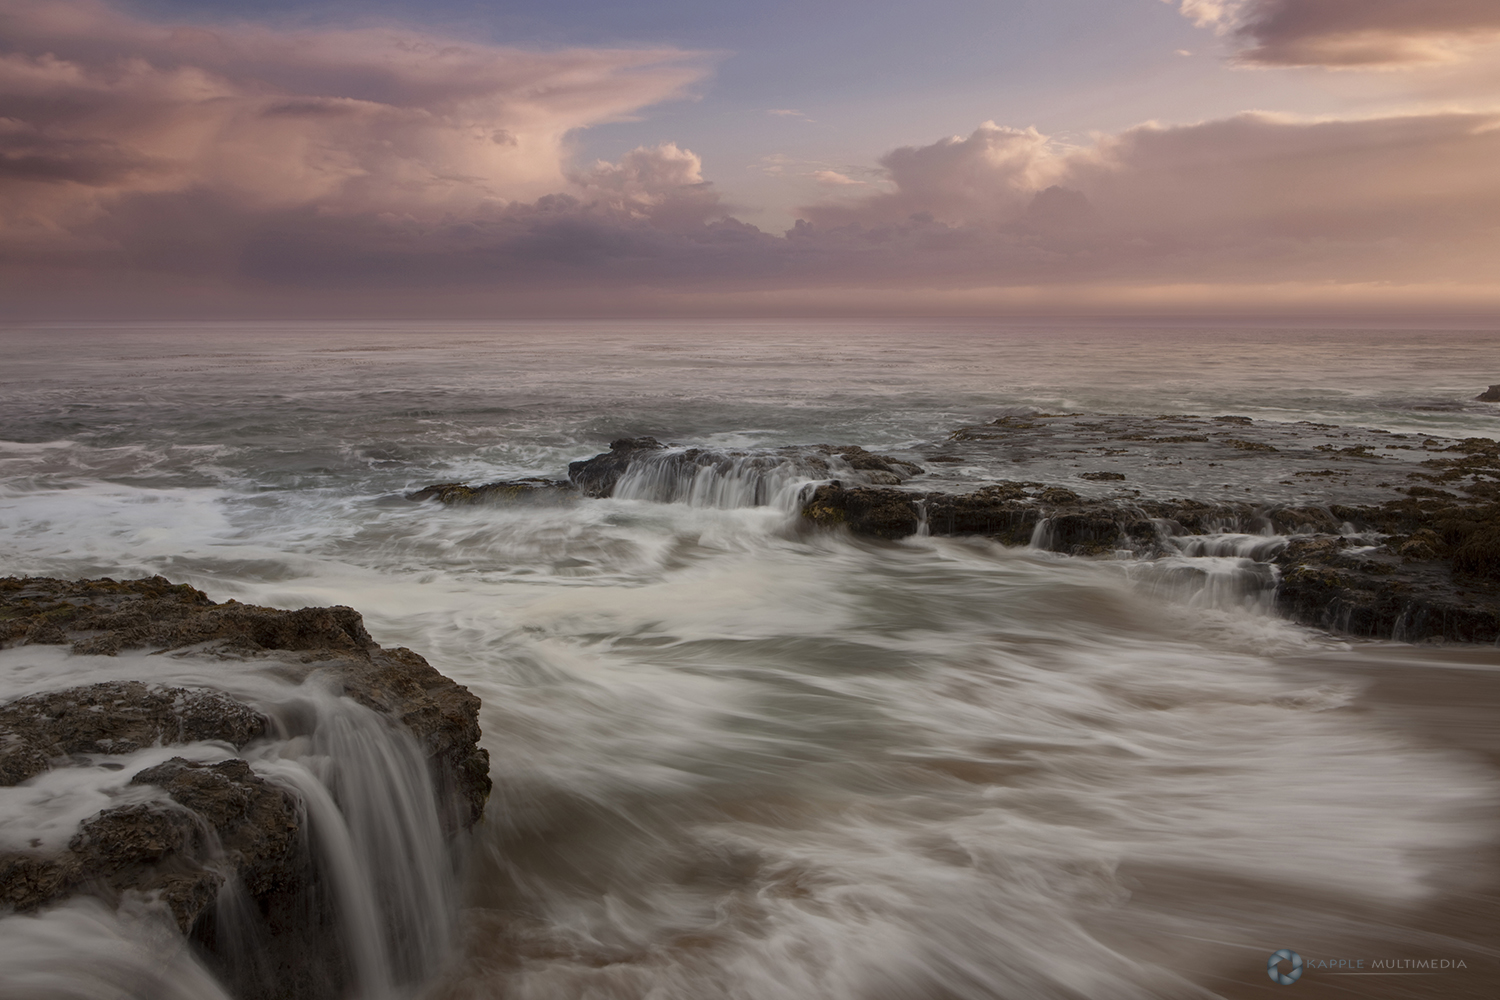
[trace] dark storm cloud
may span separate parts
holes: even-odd
[[[1500,4],[1492,0],[1181,0],[1182,11],[1200,23],[1226,29],[1240,46],[1237,58],[1246,63],[1283,66],[1380,67],[1451,61],[1462,57],[1470,47],[1500,39]]]

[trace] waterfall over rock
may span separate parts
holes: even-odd
[[[0,709],[0,898],[17,912],[0,920],[0,938],[25,947],[0,946],[0,976],[28,997],[98,996],[97,971],[82,972],[71,955],[114,955],[120,980],[114,996],[211,996],[216,989],[236,998],[398,997],[434,975],[451,947],[455,869],[465,830],[477,820],[489,788],[486,752],[478,747],[477,699],[408,650],[379,648],[350,609],[285,611],[209,601],[201,592],[162,581],[10,579],[0,581],[6,626],[23,644],[3,655],[22,666],[4,675]],[[16,696],[14,676],[60,656],[89,683]],[[174,655],[140,656],[133,647]]]

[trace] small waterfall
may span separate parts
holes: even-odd
[[[811,481],[830,477],[831,472],[847,473],[846,463],[834,456],[772,453],[732,454],[696,449],[666,451],[643,455],[634,460],[615,485],[613,497],[721,509],[766,506],[795,511],[802,487]]]
[[[1040,517],[1034,527],[1028,545],[1029,549],[1051,551],[1055,544],[1055,539],[1051,524],[1051,519],[1046,517]]]
[[[382,715],[311,682],[298,686],[260,687],[255,701],[272,718],[280,737],[248,746],[239,754],[260,777],[294,794],[306,846],[286,894],[266,915],[235,878],[227,879],[191,943],[181,935],[164,904],[127,897],[117,909],[91,897],[76,897],[34,913],[0,917],[0,1000],[28,1000],[112,997],[121,1000],[225,1000],[229,997],[357,997],[361,1000],[399,1000],[435,975],[450,952],[456,896],[454,859],[438,820],[440,806],[424,753],[413,737]],[[122,788],[137,768],[114,766]]]
[[[926,498],[916,499],[914,503],[918,519],[918,523],[914,534],[918,537],[926,537],[931,536]]]
[[[1286,536],[1233,533],[1202,535],[1167,536],[1162,543],[1178,554],[1188,557],[1235,557],[1263,561],[1273,557],[1284,549],[1289,542]]]
[[[1130,566],[1129,575],[1152,592],[1192,607],[1223,609],[1246,608],[1269,613],[1273,611],[1275,591],[1279,581],[1279,570],[1269,561],[1285,548],[1290,540],[1284,536],[1227,532],[1193,535],[1173,535],[1159,531],[1157,555]]]
[[[256,771],[295,792],[301,802],[320,878],[325,880],[335,911],[334,922],[359,997],[380,1000],[398,995],[398,987],[419,982],[434,974],[449,946],[454,895],[453,874],[437,815],[436,795],[423,755],[413,738],[378,714],[345,698],[329,696],[314,700],[318,720],[312,733],[284,744],[279,758],[254,762]]]

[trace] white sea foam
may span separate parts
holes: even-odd
[[[1493,416],[1400,408],[1422,394],[1441,394],[1464,379],[1493,344],[1453,339],[1418,373],[1379,336],[1345,355],[1364,383],[1336,393],[1305,367],[1296,380],[1273,382],[1302,347],[1238,332],[1215,339],[1212,378],[1193,353],[1142,347],[1134,355],[1106,337],[1006,338],[978,329],[947,340],[916,329],[861,342],[854,332],[729,327],[690,342],[672,330],[285,331],[207,341],[190,361],[173,360],[176,340],[141,333],[116,369],[88,372],[95,411],[59,415],[55,398],[12,380],[6,437],[56,439],[0,449],[0,559],[10,572],[130,576],[156,571],[224,597],[285,607],[348,603],[378,640],[412,647],[482,697],[497,788],[479,842],[456,935],[464,943],[434,986],[434,996],[680,998],[1202,996],[1174,960],[1098,931],[1111,918],[1189,936],[1240,938],[1322,917],[1229,908],[1205,917],[1188,896],[1136,891],[1176,883],[1208,899],[1222,881],[1364,902],[1370,913],[1397,914],[1432,893],[1447,851],[1454,859],[1489,838],[1494,779],[1468,760],[1413,741],[1351,709],[1361,684],[1306,666],[1353,657],[1317,634],[1275,620],[1265,559],[1281,541],[1262,535],[1180,537],[1156,560],[1078,560],[983,543],[916,537],[900,544],[809,531],[776,505],[742,506],[814,477],[794,468],[552,508],[446,508],[400,500],[400,491],[430,482],[556,474],[624,434],[729,450],[858,442],[874,451],[935,440],[1004,406],[1251,414],[1457,434],[1493,432]],[[309,735],[246,752],[266,777],[300,788],[319,819],[321,851],[341,874],[349,946],[361,962],[364,991],[399,991],[405,973],[442,966],[451,877],[430,859],[430,832],[382,819],[416,814],[420,777],[400,762]],[[195,666],[168,656],[76,657],[36,647],[0,652],[0,697],[116,676],[225,686],[273,712],[289,698],[332,704],[250,673]],[[151,938],[137,914],[109,914],[88,902],[3,920],[51,942],[33,953],[98,956],[149,970],[165,938]],[[51,777],[14,791],[34,807],[45,780],[78,784],[57,795],[57,832],[88,803],[116,793],[122,770]],[[356,758],[389,780],[340,784],[330,762]],[[332,351],[371,350],[359,380],[331,364]],[[79,978],[56,996],[153,995],[108,992],[100,978]],[[183,985],[203,974],[183,958],[161,959]],[[36,968],[0,934],[0,961]],[[395,922],[361,924],[368,897]],[[342,825],[321,805],[318,788],[340,800]],[[149,391],[158,411],[125,404]]]

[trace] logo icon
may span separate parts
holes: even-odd
[[[1273,953],[1267,960],[1267,970],[1269,978],[1280,985],[1290,985],[1298,980],[1302,974],[1304,963],[1302,956],[1292,950],[1283,948]],[[1283,961],[1291,962],[1290,972],[1285,974],[1280,971],[1279,963]]]

